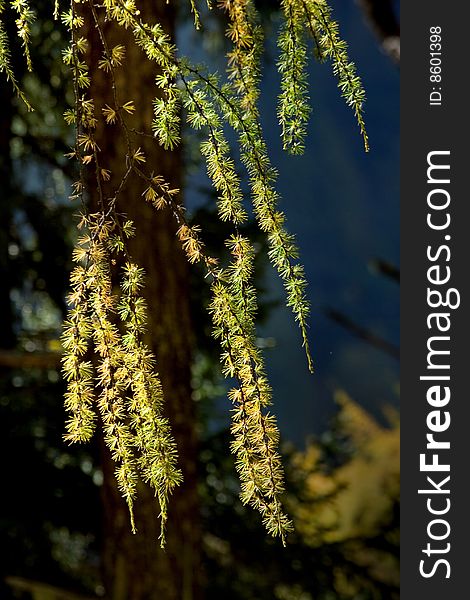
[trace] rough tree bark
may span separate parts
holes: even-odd
[[[114,468],[107,451],[103,449],[103,473],[104,542],[103,555],[104,580],[107,598],[114,600],[195,600],[201,597],[200,541],[199,514],[196,480],[196,441],[194,405],[191,399],[190,378],[191,327],[190,322],[187,264],[175,235],[176,226],[170,213],[153,209],[142,199],[143,181],[130,177],[117,208],[134,221],[137,233],[129,244],[132,257],[146,272],[146,295],[149,311],[148,342],[156,356],[165,396],[167,414],[171,421],[178,448],[184,482],[171,498],[165,552],[158,547],[159,525],[157,502],[148,486],[141,486],[135,508],[137,535],[131,533],[127,508],[116,487],[113,473]],[[152,100],[155,95],[155,66],[150,64],[132,41],[131,34],[109,21],[103,25],[109,45],[122,44],[127,48],[124,66],[116,70],[117,85],[122,103],[133,100],[137,108],[130,122],[136,130],[148,132],[152,117]],[[117,126],[104,125],[101,118],[96,133],[101,165],[112,172],[112,181],[119,182],[125,170],[126,143]],[[91,89],[97,116],[105,104],[113,105],[110,77],[96,66],[103,50],[89,12],[85,10],[92,83]],[[137,145],[145,152],[148,167],[160,174],[175,187],[181,187],[181,152],[167,152],[158,147],[154,139],[140,138]],[[174,10],[162,0],[143,0],[138,6],[147,22],[160,21],[168,33],[174,29]],[[97,198],[91,197],[92,205],[97,205]]]

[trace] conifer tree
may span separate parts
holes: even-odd
[[[229,45],[226,75],[218,75],[180,54],[174,42],[174,8],[158,2],[128,0],[73,0],[68,8],[57,2],[53,10],[69,30],[69,42],[62,55],[69,68],[75,101],[63,117],[77,132],[69,157],[79,165],[79,176],[73,185],[72,200],[82,207],[68,299],[69,311],[63,334],[63,373],[68,385],[64,404],[68,415],[65,438],[69,442],[87,442],[98,429],[107,452],[106,471],[114,471],[115,485],[105,476],[107,505],[119,505],[116,488],[128,506],[130,523],[111,523],[119,532],[109,547],[110,572],[117,572],[121,546],[140,554],[131,532],[142,529],[158,538],[168,551],[157,555],[164,572],[177,563],[177,584],[163,576],[157,585],[144,580],[109,583],[120,587],[109,593],[116,598],[196,598],[198,526],[194,527],[190,515],[197,512],[195,465],[195,433],[189,383],[190,330],[186,289],[187,268],[193,264],[202,265],[213,297],[209,306],[214,336],[219,342],[222,370],[233,385],[228,398],[232,419],[232,450],[241,485],[241,501],[259,511],[268,532],[285,543],[292,526],[280,500],[284,489],[277,423],[269,410],[271,392],[256,334],[257,295],[253,280],[254,246],[240,231],[251,210],[269,245],[269,257],[285,287],[286,303],[298,324],[309,370],[313,370],[308,332],[309,304],[304,273],[293,236],[288,230],[276,186],[277,173],[271,164],[260,121],[258,105],[264,47],[262,21],[253,0],[225,0],[212,8],[225,12]],[[364,90],[326,0],[282,0],[278,68],[282,78],[277,112],[284,149],[291,154],[302,154],[311,107],[307,71],[309,56],[330,63],[341,94],[354,113],[366,152],[370,148],[364,122]],[[207,251],[202,229],[187,218],[180,192],[182,123],[202,134],[201,153],[217,196],[218,217],[233,230],[226,243],[231,258],[225,264]],[[12,69],[5,20],[13,15],[28,67],[33,69],[29,52],[30,29],[35,13],[27,0],[0,1],[0,66],[19,98],[32,109]],[[227,134],[229,128],[235,135],[244,172],[240,175]],[[203,19],[194,0],[187,6],[198,30]],[[243,192],[242,178],[249,182],[249,195]],[[157,497],[154,511],[150,508],[152,495]],[[161,523],[156,533],[154,517]],[[113,518],[123,512],[112,509]]]

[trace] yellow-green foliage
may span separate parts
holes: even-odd
[[[363,115],[363,104],[365,100],[365,92],[360,78],[357,74],[355,65],[349,58],[347,51],[347,43],[340,37],[338,23],[332,19],[332,12],[326,0],[291,0],[295,3],[300,3],[302,8],[304,20],[312,37],[316,42],[318,51],[321,58],[327,58],[331,60],[333,71],[338,80],[338,86],[345,101],[353,110],[363,139],[365,151],[369,151],[369,142]]]
[[[302,498],[289,498],[289,504],[297,530],[308,544],[313,546],[353,539],[372,537],[380,532],[386,516],[390,514],[393,504],[399,497],[400,430],[397,417],[392,414],[389,426],[383,427],[375,419],[343,392],[337,392],[336,397],[340,410],[337,422],[340,433],[347,438],[351,451],[351,459],[330,472],[321,467],[321,449],[316,443],[310,443],[305,451],[294,453],[293,466],[297,478],[304,486]]]
[[[228,393],[233,405],[232,414],[233,422],[231,430],[233,436],[232,451],[236,456],[236,465],[242,484],[241,500],[260,510],[267,529],[271,534],[280,536],[284,543],[286,533],[292,528],[290,522],[282,510],[279,497],[284,490],[282,465],[277,449],[279,438],[275,417],[267,413],[266,408],[270,405],[271,391],[264,370],[262,354],[256,345],[255,321],[256,309],[256,292],[251,283],[254,253],[249,240],[239,236],[234,236],[227,241],[233,260],[217,282],[212,285],[213,299],[210,308],[214,325],[214,336],[221,341],[223,371],[225,375],[236,380],[237,386]]]
[[[279,209],[280,198],[276,188],[277,174],[269,159],[258,112],[263,47],[263,28],[253,0],[222,0],[217,7],[226,14],[229,45],[226,78],[216,75],[182,57],[161,24],[144,22],[136,0],[74,0],[60,17],[70,32],[70,42],[62,55],[71,72],[75,101],[63,118],[76,129],[76,144],[69,156],[77,161],[81,171],[72,198],[82,202],[81,235],[74,253],[76,265],[71,276],[70,309],[63,336],[63,372],[68,385],[64,404],[69,415],[65,440],[72,442],[87,442],[94,433],[100,412],[105,441],[115,462],[118,485],[132,512],[139,476],[154,489],[160,505],[163,546],[169,496],[182,479],[177,464],[177,452],[168,421],[163,416],[163,390],[156,371],[158,364],[143,341],[147,311],[142,295],[145,275],[128,254],[127,238],[134,233],[132,223],[116,211],[116,202],[130,176],[141,178],[143,198],[158,210],[170,210],[178,224],[177,236],[190,263],[202,263],[212,290],[211,314],[215,337],[220,341],[223,372],[237,383],[228,395],[232,406],[232,448],[241,480],[241,500],[259,510],[268,531],[284,540],[292,525],[281,507],[284,475],[278,450],[279,434],[275,418],[268,411],[272,396],[256,334],[257,293],[252,281],[254,252],[251,242],[239,234],[238,225],[246,221],[251,208],[269,243],[269,256],[286,289],[286,301],[299,325],[309,369],[313,370],[307,333],[310,308],[306,293],[306,281],[293,235],[287,231],[285,214]],[[125,66],[125,48],[121,45],[110,46],[102,25],[103,17],[132,32],[133,39],[154,66],[156,91],[153,120],[148,126],[161,146],[169,152],[181,143],[181,120],[202,133],[201,152],[216,193],[219,218],[232,226],[233,234],[226,242],[232,257],[225,267],[207,253],[200,227],[187,221],[177,190],[146,165],[146,157],[136,141],[142,133],[131,129],[127,120],[139,107],[129,98],[122,99],[114,72]],[[281,88],[278,115],[285,150],[298,155],[303,151],[310,108],[307,78],[308,38],[312,38],[315,57],[331,60],[343,98],[353,107],[367,150],[368,146],[363,117],[364,91],[325,0],[281,0],[282,27],[279,35]],[[109,79],[114,101],[95,111],[95,99],[89,94],[90,82],[84,14],[96,26],[103,53],[97,65]],[[98,123],[117,126],[126,140],[125,173],[118,182],[106,167],[94,134]],[[17,28],[29,66],[30,25],[33,15],[26,0],[12,0],[11,7],[17,12]],[[9,48],[3,20],[5,0],[0,0],[0,71],[4,71],[17,93],[26,101],[11,70]],[[239,153],[250,185],[249,198],[245,197],[226,132],[228,126],[237,136]],[[85,169],[93,173],[99,203],[92,213],[86,202]],[[198,29],[202,20],[194,0],[188,2]],[[118,276],[113,264],[125,264]]]
[[[11,54],[9,42],[5,27],[4,16],[6,5],[5,0],[0,0],[0,73],[4,72],[8,80],[10,81],[15,92],[23,101],[26,105],[28,109],[31,109],[29,102],[18,84],[11,65]],[[30,25],[34,19],[34,14],[31,10],[26,0],[15,0],[10,3],[10,8],[16,11],[17,15],[16,23],[18,36],[21,39],[28,68],[32,68],[29,50],[30,32]]]
[[[158,498],[161,514],[161,541],[164,545],[168,498],[174,487],[181,482],[181,474],[177,466],[177,452],[168,421],[163,415],[163,396],[161,384],[155,369],[155,358],[142,340],[146,321],[146,305],[140,294],[144,276],[142,269],[131,262],[125,263],[122,274],[120,299],[113,295],[110,265],[112,258],[121,252],[121,238],[115,233],[120,224],[97,213],[83,217],[81,225],[87,230],[80,238],[73,257],[77,264],[71,276],[71,292],[68,299],[70,308],[62,339],[64,348],[63,370],[67,383],[65,406],[69,414],[65,439],[72,442],[89,440],[95,428],[95,381],[98,389],[96,401],[103,423],[105,441],[116,464],[115,472],[119,487],[129,506],[133,528],[132,506],[135,498],[138,475],[152,486]],[[128,222],[121,224],[124,236],[132,234],[132,224]],[[125,328],[123,334],[113,319],[117,312]],[[95,361],[84,360],[93,352]]]
[[[24,51],[28,69],[32,71],[32,66],[29,48],[30,40],[30,24],[34,21],[35,15],[33,11],[30,8],[27,0],[13,0],[11,3],[11,7],[16,11],[17,15],[16,24],[18,37],[22,42],[23,49]]]
[[[311,109],[308,94],[308,86],[306,69],[307,65],[307,53],[305,17],[301,3],[290,0],[283,0],[281,4],[283,11],[284,21],[278,41],[281,52],[278,68],[282,76],[281,83],[282,92],[279,97],[278,116],[282,130],[281,132],[284,149],[293,154],[301,154],[304,149],[304,141],[306,134],[306,127]]]
[[[398,530],[392,526],[393,511],[399,501],[400,483],[400,431],[397,415],[389,411],[389,426],[383,427],[344,392],[337,392],[336,399],[340,407],[337,424],[340,435],[347,439],[351,454],[349,459],[336,468],[325,468],[321,446],[311,441],[304,451],[293,453],[291,470],[301,490],[296,496],[290,494],[286,503],[292,517],[296,531],[305,544],[312,547],[324,547],[329,544],[342,546],[349,562],[360,566],[361,571],[373,574],[374,579],[388,585],[399,586],[399,560],[384,547],[371,545],[367,542],[383,532],[385,523],[391,525],[386,538],[388,542],[398,547]],[[360,581],[346,580],[342,571],[337,569],[335,586],[346,598],[357,598],[363,590]]]

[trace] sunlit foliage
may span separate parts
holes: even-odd
[[[293,234],[288,232],[276,185],[277,174],[270,161],[260,122],[258,106],[264,40],[260,16],[252,0],[222,0],[218,6],[228,20],[226,35],[232,45],[227,55],[226,77],[212,73],[181,54],[159,22],[144,22],[136,0],[73,0],[60,17],[69,32],[69,44],[63,51],[63,60],[70,69],[75,101],[63,118],[76,129],[75,145],[68,156],[79,164],[80,177],[73,185],[73,199],[81,203],[80,236],[74,254],[68,317],[63,334],[63,371],[67,384],[65,404],[69,417],[65,439],[71,442],[89,441],[101,414],[104,439],[116,464],[115,477],[132,514],[139,476],[154,489],[160,506],[162,546],[164,542],[169,496],[182,479],[177,463],[177,451],[164,410],[164,401],[157,360],[143,341],[147,312],[143,297],[144,273],[129,254],[128,237],[139,234],[130,221],[115,208],[130,176],[141,178],[143,199],[159,210],[170,210],[178,224],[177,235],[189,262],[203,264],[212,294],[210,306],[215,338],[220,341],[223,373],[236,384],[228,395],[232,405],[232,447],[241,482],[241,500],[259,510],[268,531],[284,540],[292,525],[281,506],[284,474],[278,451],[279,434],[275,418],[267,411],[272,398],[261,349],[257,347],[256,325],[257,295],[253,283],[254,244],[238,230],[252,211],[269,244],[269,257],[284,284],[287,302],[300,329],[309,369],[313,368],[307,332],[310,308],[306,293],[306,281]],[[310,110],[307,70],[309,43],[316,59],[330,60],[342,95],[355,114],[367,151],[369,146],[363,118],[364,90],[325,0],[281,0],[282,21],[278,42],[280,53],[278,64],[281,81],[278,109],[281,136],[286,152],[302,154]],[[202,134],[201,152],[217,196],[218,217],[232,227],[232,235],[225,241],[232,257],[225,266],[207,252],[200,226],[188,221],[177,190],[148,161],[138,142],[141,135],[151,135],[169,153],[181,143],[182,121]],[[104,18],[131,32],[136,45],[142,49],[142,58],[153,63],[156,84],[153,119],[145,133],[132,130],[128,119],[141,108],[117,86],[116,69],[125,69],[126,49],[122,44],[111,46],[102,25]],[[126,139],[125,173],[118,181],[106,165],[95,136],[98,123],[117,126]],[[103,55],[97,65],[109,79],[114,102],[100,107],[90,91],[91,81],[85,23],[91,23],[98,33]],[[21,41],[28,67],[32,68],[29,51],[30,25],[35,16],[26,0],[14,0],[9,3],[16,15],[17,33]],[[27,101],[13,74],[5,25],[5,0],[0,0],[0,65],[20,98]],[[244,192],[227,131],[233,130],[250,188],[249,199]],[[98,209],[89,207],[86,184],[93,176]],[[198,30],[202,19],[194,1],[188,3]]]

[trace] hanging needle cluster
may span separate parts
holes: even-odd
[[[115,473],[119,488],[129,507],[132,528],[135,532],[133,506],[139,477],[153,488],[159,501],[161,522],[161,542],[164,546],[169,494],[183,481],[177,465],[177,452],[168,421],[163,415],[163,396],[161,383],[155,368],[155,358],[142,340],[145,330],[147,308],[140,292],[144,284],[144,271],[132,262],[125,262],[122,271],[119,297],[113,294],[112,274],[110,267],[115,256],[122,252],[121,236],[133,235],[132,224],[128,221],[122,224],[121,232],[115,233],[120,224],[101,213],[85,215],[80,225],[87,230],[80,238],[74,253],[74,259],[77,264],[71,275],[71,291],[68,298],[70,308],[62,339],[64,349],[63,370],[67,385],[65,407],[69,415],[65,438],[68,442],[81,442],[90,440],[95,428],[98,408],[103,425],[104,439],[116,464]]]
[[[349,59],[347,42],[341,38],[338,24],[332,17],[332,10],[326,0],[283,0],[282,4],[285,18],[285,23],[279,37],[279,45],[281,53],[278,65],[280,72],[285,74],[281,84],[282,92],[279,99],[278,115],[282,128],[284,148],[295,155],[303,152],[306,127],[310,111],[309,106],[306,68],[307,62],[306,37],[311,37],[313,44],[313,54],[320,60],[330,60],[333,72],[337,79],[339,89],[344,100],[353,110],[363,141],[365,152],[369,151],[369,142],[364,119],[365,92],[360,78],[357,73],[355,64]]]
[[[68,415],[65,438],[69,442],[88,442],[101,421],[104,439],[115,462],[115,477],[131,514],[131,527],[135,531],[133,512],[139,478],[153,488],[159,504],[163,547],[170,495],[182,481],[176,447],[168,420],[164,417],[164,401],[157,360],[144,342],[147,308],[143,295],[144,273],[128,253],[128,238],[139,233],[125,215],[117,212],[116,204],[130,178],[138,178],[142,185],[142,201],[171,213],[178,225],[177,236],[190,264],[202,263],[213,295],[209,308],[215,337],[220,343],[223,374],[235,384],[230,391],[232,449],[241,484],[241,500],[260,512],[267,531],[284,542],[292,526],[281,505],[284,481],[276,419],[269,411],[271,392],[256,334],[257,293],[253,281],[254,245],[238,232],[251,210],[269,245],[268,255],[285,286],[286,303],[298,323],[309,369],[313,370],[308,334],[309,303],[306,292],[306,280],[294,237],[288,232],[276,185],[277,174],[270,161],[258,109],[264,44],[262,22],[253,0],[221,0],[218,5],[227,20],[228,51],[226,77],[218,76],[181,55],[161,24],[144,22],[135,0],[71,0],[70,8],[60,15],[70,34],[70,42],[62,57],[70,69],[75,101],[63,117],[76,131],[75,145],[68,156],[79,164],[79,179],[74,183],[72,199],[81,203],[80,235],[73,256],[76,265],[71,275],[68,316],[63,332],[63,371],[67,386],[65,405]],[[281,80],[278,108],[280,132],[285,150],[295,155],[303,152],[311,110],[307,72],[310,41],[315,58],[330,61],[343,98],[353,109],[367,151],[368,141],[363,118],[364,90],[325,0],[280,0],[279,69]],[[207,253],[202,228],[188,220],[177,190],[154,169],[139,146],[139,136],[150,136],[169,153],[181,143],[183,122],[202,137],[200,150],[216,194],[219,219],[232,227],[232,233],[225,243],[231,255],[227,265]],[[128,122],[138,108],[133,99],[123,98],[117,82],[116,71],[125,67],[125,46],[109,44],[102,23],[109,20],[130,31],[145,60],[154,64],[156,93],[148,132],[135,131]],[[91,94],[85,19],[98,31],[103,55],[97,66],[107,75],[114,100],[102,106]],[[117,180],[107,166],[94,136],[98,124],[117,127],[126,140],[125,173]],[[4,18],[5,0],[0,0],[0,71],[4,71],[19,96],[27,102],[12,71]],[[26,0],[15,0],[10,4],[17,14],[17,28],[29,67],[29,28],[33,15]],[[234,131],[245,174],[239,173],[227,135],[227,127]],[[87,186],[93,177],[99,208],[92,211],[87,198]],[[194,0],[188,3],[198,30],[202,20]],[[249,182],[249,194],[243,192],[243,178]],[[53,13],[60,14],[57,1]]]
[[[15,17],[17,36],[21,42],[28,70],[32,71],[32,65],[30,53],[30,38],[31,32],[30,28],[35,19],[35,13],[30,7],[27,0],[13,0],[7,3],[5,0],[0,0],[0,73],[5,73],[7,80],[9,80],[16,94],[25,104],[28,110],[33,110],[26,96],[20,87],[15,76],[12,66],[10,45],[5,25],[6,21],[5,12],[7,5],[11,8]]]
[[[255,289],[252,284],[254,252],[249,240],[236,234],[227,241],[233,260],[212,288],[213,298],[210,309],[214,326],[214,335],[221,342],[223,373],[236,381],[237,386],[229,391],[229,398],[233,403],[231,432],[233,436],[232,451],[236,457],[236,465],[241,481],[241,500],[259,510],[268,532],[280,537],[284,545],[286,535],[291,529],[291,523],[282,510],[280,496],[284,490],[283,471],[280,457],[277,451],[279,435],[275,417],[266,411],[271,402],[271,391],[264,369],[262,354],[256,344],[255,322],[257,306]]]

